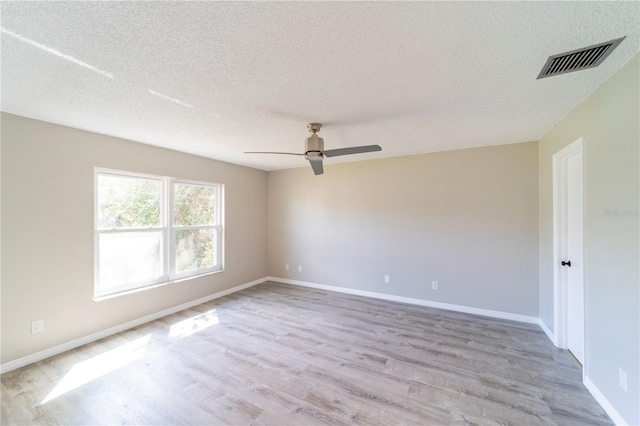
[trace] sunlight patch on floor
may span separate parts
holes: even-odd
[[[44,404],[56,398],[137,360],[142,358],[147,344],[152,334],[149,334],[124,345],[79,363],[75,365],[46,397],[40,404]]]
[[[178,338],[183,338],[208,328],[219,323],[219,319],[215,308],[214,309],[179,322],[171,326],[169,333],[169,337]]]

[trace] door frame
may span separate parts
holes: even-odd
[[[584,219],[584,138],[582,136],[553,155],[553,265],[554,287],[554,343],[558,348],[568,349],[568,270],[560,265],[560,261],[566,259],[567,251],[567,223],[568,219],[567,204],[567,163],[569,158],[578,156],[582,165],[582,186],[583,198],[582,214]],[[583,272],[583,305],[586,299],[586,292],[584,288],[584,269]],[[583,376],[586,371],[586,350],[584,350],[584,357]],[[585,347],[586,345],[586,323],[583,315],[583,321],[585,333]],[[576,267],[583,268],[582,261]],[[583,221],[583,236],[584,234],[584,220]]]

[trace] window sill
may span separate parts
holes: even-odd
[[[172,280],[138,288],[123,291],[111,294],[98,296],[94,295],[93,300],[96,302],[98,302],[115,298],[161,287],[173,284],[180,283],[187,281],[212,275],[224,272],[224,268],[219,270],[208,272],[202,274],[179,278]]]

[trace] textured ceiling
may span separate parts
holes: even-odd
[[[629,2],[113,2],[1,2],[2,111],[267,170],[308,166],[305,160],[293,156],[247,155],[242,151],[303,151],[308,121],[325,123],[321,133],[327,149],[380,143],[383,152],[329,159],[324,164],[481,146],[522,142],[538,139],[640,50],[640,2]],[[600,67],[541,80],[535,80],[548,56],[620,37],[628,36]]]

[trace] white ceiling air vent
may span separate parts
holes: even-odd
[[[537,78],[538,79],[549,77],[557,75],[586,69],[595,67],[601,64],[604,60],[620,43],[626,37],[622,37],[617,39],[564,53],[550,56],[541,71]]]

